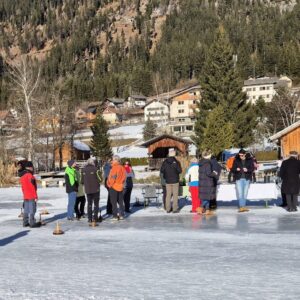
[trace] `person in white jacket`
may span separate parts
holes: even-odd
[[[188,183],[191,196],[192,200],[192,208],[191,213],[196,213],[199,208],[201,204],[201,200],[199,198],[199,175],[198,170],[199,172],[199,166],[197,158],[192,158],[188,169],[185,176],[186,182]]]

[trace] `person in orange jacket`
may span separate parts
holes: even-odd
[[[232,168],[234,163],[235,157],[236,156],[232,156],[229,158],[228,159],[226,163],[226,168],[229,173],[228,174],[228,183],[231,183],[232,181],[231,179],[232,177],[233,174],[233,182],[235,181],[234,174],[232,172]]]
[[[109,174],[107,181],[107,185],[109,189],[110,200],[112,205],[113,219],[114,220],[120,220],[124,219],[125,214],[124,211],[124,206],[123,191],[126,178],[126,171],[124,167],[120,163],[120,157],[116,155],[114,155],[112,161],[112,167]],[[118,204],[119,206],[119,215],[118,212]]]

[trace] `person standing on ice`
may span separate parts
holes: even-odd
[[[232,168],[232,172],[233,172],[236,179],[236,189],[238,198],[239,206],[239,212],[248,212],[249,210],[246,206],[246,202],[252,176],[254,169],[253,161],[251,157],[246,155],[246,151],[243,149],[241,149],[236,157]]]
[[[179,183],[179,176],[182,172],[182,169],[180,164],[175,157],[177,152],[173,149],[169,149],[169,156],[162,164],[160,172],[161,172],[166,183],[166,209],[167,213],[171,213],[171,199],[173,196],[173,213],[178,213],[179,211],[178,203]]]
[[[126,161],[124,167],[126,171],[126,178],[124,192],[124,196],[125,212],[130,213],[131,213],[130,208],[131,194],[133,187],[133,179],[135,175],[131,165],[129,161]]]
[[[125,215],[124,208],[123,190],[126,178],[126,171],[123,165],[122,166],[120,162],[120,158],[118,155],[114,155],[112,161],[112,166],[107,182],[107,186],[109,187],[110,199],[112,205],[113,219],[115,221],[119,220],[123,220]],[[119,213],[118,210],[118,205],[119,207]]]
[[[74,210],[78,189],[78,183],[76,173],[76,164],[75,160],[69,160],[67,164],[67,168],[65,170],[65,176],[66,192],[68,196],[67,219],[71,221],[75,220],[74,219]]]
[[[88,208],[88,222],[90,223],[94,221],[94,222],[98,222],[102,219],[99,218],[99,212],[100,190],[100,185],[102,181],[102,177],[100,172],[95,165],[95,161],[91,158],[89,158],[87,162],[87,164],[84,168],[82,172],[82,182],[84,185],[85,192],[87,196]]]
[[[188,183],[192,201],[192,208],[190,212],[192,213],[196,213],[199,209],[201,204],[201,200],[199,197],[199,164],[197,158],[192,158],[190,164],[189,168],[187,170],[185,177],[187,183]]]
[[[300,188],[300,181],[299,177],[300,173],[300,163],[298,159],[298,153],[295,151],[291,151],[289,154],[290,157],[282,162],[279,174],[282,180],[281,190],[282,194],[284,194],[286,198],[287,206],[287,211],[290,212],[297,211],[298,200],[298,196]]]
[[[34,170],[32,162],[29,161],[25,163],[25,168],[21,174],[20,172],[20,182],[23,194],[24,203],[23,226],[24,227],[30,226],[31,228],[40,227],[40,224],[35,222],[36,204],[38,198],[37,193],[37,186],[35,178],[33,175]]]
[[[82,181],[82,170],[80,170],[77,166],[76,169],[76,174],[78,185],[78,191],[76,195],[76,200],[74,209],[76,214],[76,219],[79,220],[83,217],[85,217],[84,209],[86,201],[84,187]]]
[[[202,157],[199,163],[199,197],[201,200],[201,209],[197,212],[200,214],[204,214],[209,215],[214,213],[209,209],[210,201],[216,198],[216,187],[215,182],[218,178],[218,172],[215,170],[213,170],[213,165],[211,159],[213,153],[209,150],[204,150],[202,153]]]
[[[103,169],[104,177],[104,184],[108,194],[107,199],[106,214],[111,215],[112,213],[112,205],[110,199],[109,187],[107,186],[107,182],[111,168],[112,168],[111,163],[112,163],[110,158],[104,165]]]

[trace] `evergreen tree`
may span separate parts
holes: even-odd
[[[96,118],[92,127],[91,128],[93,135],[91,142],[91,148],[94,155],[103,162],[107,160],[112,157],[112,150],[110,141],[109,137],[108,128],[107,122],[103,119],[102,111],[99,107],[98,109],[96,117]]]
[[[204,136],[207,125],[207,119],[209,112],[220,105],[224,108],[224,116],[228,123],[232,123],[234,130],[234,146],[248,146],[253,140],[253,129],[255,126],[255,119],[254,112],[251,105],[247,103],[246,94],[242,92],[242,85],[236,69],[234,65],[232,48],[226,35],[222,27],[218,32],[215,40],[208,52],[200,79],[200,83],[202,91],[202,98],[198,106],[197,116],[195,127],[195,134],[194,139],[197,145],[202,149]]]
[[[227,121],[225,115],[224,108],[220,105],[219,105],[211,111],[208,115],[206,127],[204,131],[204,136],[202,144],[203,148],[211,149],[214,154],[219,157],[223,150],[229,148],[233,145],[234,141],[234,131],[233,124]]]
[[[144,141],[150,140],[156,136],[156,127],[157,127],[155,123],[149,119],[148,119],[145,124],[143,131],[143,135]]]

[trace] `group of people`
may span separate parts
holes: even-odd
[[[103,181],[108,193],[106,213],[112,216],[113,221],[123,220],[126,213],[131,213],[130,206],[130,201],[133,184],[134,172],[128,160],[122,165],[119,156],[115,156],[103,166],[103,176],[96,164],[95,160],[90,158],[82,169],[78,168],[75,160],[69,160],[65,173],[66,192],[68,196],[67,219],[72,221],[75,217],[79,220],[85,216],[85,204],[87,198],[87,215],[89,223],[102,221],[101,212],[99,208],[100,194],[100,186]],[[213,210],[216,209],[216,201],[217,185],[222,168],[210,150],[203,150],[200,160],[193,157],[184,177],[188,184],[192,202],[191,213],[206,214],[213,214]],[[180,213],[178,202],[180,176],[182,169],[181,164],[176,158],[176,153],[174,149],[170,149],[169,154],[161,166],[160,175],[163,192],[163,204],[167,213]],[[300,164],[297,151],[291,151],[289,157],[281,163],[279,175],[282,180],[281,193],[282,191],[283,206],[290,212],[297,211],[298,196],[300,188]],[[246,203],[249,188],[255,168],[253,158],[242,148],[234,159],[230,171],[235,179],[238,202],[238,212],[249,212]],[[24,202],[23,226],[40,227],[40,223],[35,221],[36,203],[38,198],[36,181],[32,162],[26,161],[20,163],[18,172],[22,189]]]
[[[65,180],[66,192],[68,196],[67,215],[67,219],[72,221],[76,218],[78,220],[85,217],[85,204],[87,198],[87,215],[89,223],[102,221],[101,212],[99,208],[100,196],[100,186],[103,180],[102,172],[98,168],[94,159],[90,158],[82,169],[79,168],[75,160],[69,160],[65,172]],[[104,165],[104,173],[105,187],[108,189],[107,214],[113,214],[112,220],[116,221],[124,219],[125,213],[130,213],[130,200],[133,183],[134,173],[129,161],[126,161],[124,165],[121,164],[120,157],[116,155],[108,162]],[[34,169],[31,161],[23,161],[18,164],[18,173],[23,194],[23,226],[33,228],[41,226],[41,223],[35,220],[36,204],[38,199],[37,190],[37,184],[34,175]]]
[[[103,180],[108,193],[106,213],[113,216],[112,220],[120,220],[124,219],[125,213],[130,213],[130,201],[133,184],[134,173],[129,161],[126,161],[124,165],[121,164],[120,157],[116,155],[104,165],[104,179],[102,173],[96,165],[96,161],[92,158],[88,159],[86,166],[80,170],[77,166],[75,161],[73,160],[68,161],[68,165],[65,171],[65,175],[66,191],[68,195],[68,203],[67,216],[68,220],[74,220],[74,212],[76,213],[76,217],[78,220],[84,216],[85,194],[88,202],[87,214],[89,223],[102,221],[101,210],[99,209],[100,193],[100,186]]]

